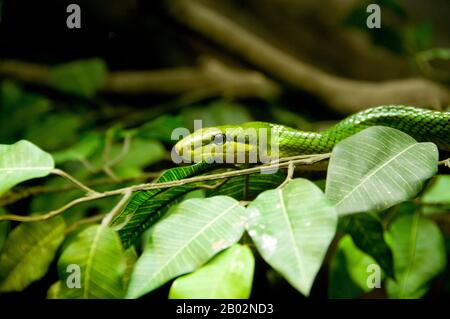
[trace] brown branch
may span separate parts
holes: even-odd
[[[9,220],[23,222],[33,222],[47,220],[63,213],[69,209],[81,203],[100,199],[110,197],[122,195],[123,196],[131,192],[147,190],[169,188],[179,186],[186,184],[221,179],[225,179],[233,177],[266,172],[272,172],[277,169],[286,168],[293,164],[302,165],[309,165],[330,158],[330,153],[325,154],[316,154],[299,156],[298,159],[292,159],[288,161],[281,160],[274,164],[267,164],[245,169],[214,174],[209,175],[205,175],[189,178],[169,182],[159,183],[147,183],[118,189],[109,191],[92,193],[87,194],[83,197],[75,199],[58,209],[49,212],[45,214],[26,216],[9,214],[0,216],[0,221],[5,221]]]
[[[218,187],[229,178],[239,176],[244,176],[257,173],[273,173],[278,169],[288,169],[288,176],[292,177],[295,166],[300,165],[312,165],[330,159],[331,153],[321,154],[301,155],[294,157],[282,158],[274,163],[261,165],[250,168],[214,174],[198,176],[184,179],[161,183],[146,183],[103,192],[88,193],[84,197],[78,198],[72,201],[58,209],[54,210],[42,215],[37,215],[25,216],[12,214],[0,216],[0,222],[10,220],[24,222],[33,222],[47,220],[60,214],[81,203],[109,197],[117,196],[121,195],[126,196],[136,191],[140,191],[156,189],[162,189],[179,186],[186,184],[199,182],[217,180],[217,179],[224,180],[212,187]],[[445,161],[441,161],[438,165],[445,165]]]
[[[405,104],[417,106],[441,108],[450,102],[450,92],[447,88],[425,79],[415,78],[377,82],[362,81],[347,79],[332,75],[300,61],[269,44],[232,21],[204,5],[192,0],[167,0],[168,8],[173,17],[181,23],[245,59],[266,72],[287,83],[302,90],[309,92],[323,99],[330,107],[339,112],[346,113],[353,113],[372,106],[388,104]]]
[[[96,191],[95,191],[81,182],[69,174],[64,171],[60,169],[53,169],[52,172],[54,174],[62,177],[69,181],[74,185],[80,189],[84,191],[88,194],[92,193],[96,193]]]
[[[26,188],[18,189],[11,191],[0,197],[0,207],[6,206],[18,201],[29,197],[43,194],[65,192],[80,188],[78,186],[71,184],[70,185],[52,186],[34,186]],[[85,182],[84,184],[88,186],[99,186],[116,184],[120,183],[135,182],[150,179],[156,178],[161,175],[161,172],[150,172],[139,176],[126,178],[121,178],[118,180],[113,179],[109,177],[107,178],[100,178]]]
[[[206,58],[201,60],[199,67],[184,67],[169,69],[146,71],[128,71],[110,72],[107,76],[101,91],[109,93],[130,94],[154,93],[163,94],[178,94],[192,96],[205,96],[222,95],[236,97],[268,97],[278,95],[281,89],[278,84],[269,79],[259,72],[230,67],[214,59]],[[50,76],[50,67],[12,60],[0,61],[0,76],[5,76],[29,83],[52,87]]]

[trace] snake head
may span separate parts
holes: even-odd
[[[257,163],[261,157],[261,152],[264,148],[262,144],[267,145],[268,137],[265,142],[261,140],[261,127],[255,127],[255,124],[249,123],[242,125],[230,125],[206,128],[200,129],[180,140],[175,146],[175,152],[187,162],[214,161],[220,163]],[[263,129],[270,129],[270,126]]]

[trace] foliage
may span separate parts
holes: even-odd
[[[309,295],[310,290],[315,277],[322,263],[326,252],[336,230],[337,216],[335,209],[327,200],[319,188],[308,180],[297,179],[290,182],[281,189],[267,191],[258,196],[248,208],[250,216],[249,224],[247,229],[261,255],[273,268],[279,272],[295,287],[305,295]]]
[[[51,220],[32,224],[22,224],[14,229],[10,234],[7,240],[0,256],[0,291],[21,291],[32,283],[45,275],[55,255],[56,251],[64,238],[65,223],[61,217],[56,217]]]
[[[126,265],[124,252],[119,237],[116,232],[103,225],[96,225],[88,228],[79,233],[65,248],[58,262],[58,266],[61,283],[69,282],[71,273],[69,267],[72,265],[79,265],[82,275],[80,289],[74,289],[63,284],[59,292],[59,298],[119,298],[124,296],[124,285],[123,278]]]
[[[50,154],[44,152],[28,141],[21,141],[11,145],[0,145],[0,194],[4,193],[7,190],[19,183],[33,178],[42,177],[48,175],[54,167],[54,162]]]
[[[245,299],[250,296],[253,277],[254,265],[254,258],[249,247],[236,244],[216,256],[206,265],[200,268],[191,274],[183,276],[174,281],[171,287],[169,297],[173,299]]]
[[[450,183],[448,171],[439,161],[439,151],[434,143],[420,143],[404,133],[387,127],[368,128],[338,143],[332,151],[326,172],[308,172],[304,164],[292,176],[284,167],[268,175],[247,165],[223,165],[202,163],[176,166],[170,161],[173,129],[184,127],[192,129],[194,120],[203,119],[203,126],[240,123],[272,116],[273,120],[313,130],[314,116],[305,117],[271,102],[267,112],[251,112],[243,105],[220,99],[169,112],[138,112],[137,118],[103,104],[94,111],[86,101],[93,104],[103,87],[107,69],[102,60],[93,59],[58,65],[51,70],[51,86],[70,99],[62,102],[9,81],[1,82],[0,170],[0,290],[2,294],[29,289],[32,284],[44,285],[50,298],[137,298],[169,291],[168,298],[248,298],[254,294],[258,281],[270,272],[280,279],[267,282],[275,288],[290,285],[303,296],[314,295],[318,276],[328,275],[328,294],[330,298],[357,298],[373,294],[391,298],[418,298],[426,296],[443,274],[446,269],[446,247],[449,243],[440,221],[447,220],[450,209]],[[381,289],[369,285],[370,269],[379,269]],[[400,16],[401,11],[394,0],[383,2]],[[74,265],[80,267],[79,288],[69,288],[78,282]],[[416,42],[426,44],[426,34]],[[67,175],[56,174],[55,166]]]

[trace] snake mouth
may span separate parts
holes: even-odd
[[[197,131],[179,141],[174,147],[175,153],[187,163],[197,163],[203,161],[210,162],[235,164],[240,163],[258,163],[258,147],[257,143],[253,143],[247,138],[242,139],[228,132],[228,134],[219,128],[206,128]]]
[[[213,143],[200,146],[202,147],[193,147],[192,144],[187,144],[182,143],[175,146],[175,150],[178,156],[180,156],[186,163],[196,163],[204,161],[208,162],[225,163],[235,164],[242,163],[257,163],[258,159],[257,152],[258,149],[248,144],[232,142],[228,142],[222,145],[218,145]],[[256,154],[256,156],[252,156],[252,154]]]

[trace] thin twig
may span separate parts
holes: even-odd
[[[52,172],[54,174],[62,177],[68,180],[76,186],[83,190],[84,191],[89,194],[92,193],[96,193],[96,191],[90,188],[81,182],[79,181],[74,177],[62,170],[58,169],[53,169]]]
[[[11,191],[0,197],[0,207],[6,206],[28,197],[42,194],[63,192],[70,191],[75,189],[79,189],[79,187],[73,184],[68,185],[54,186],[34,186],[26,188],[19,189]],[[118,180],[114,180],[109,177],[104,178],[100,178],[85,182],[84,185],[89,186],[98,186],[122,183],[135,182],[149,179],[153,179],[159,177],[162,172],[150,172],[134,177],[121,178]]]
[[[80,227],[80,226],[88,224],[97,222],[103,219],[106,215],[107,214],[98,214],[100,215],[96,215],[85,218],[78,221],[72,224],[66,228],[65,233],[66,235],[71,233]]]
[[[113,167],[116,165],[126,157],[126,155],[128,155],[131,143],[132,138],[131,134],[127,134],[124,139],[123,145],[121,151],[119,155],[112,159],[106,162],[105,166],[109,167]]]
[[[25,216],[19,215],[6,215],[0,216],[0,221],[13,220],[23,222],[32,222],[46,220],[58,215],[75,206],[83,202],[91,201],[103,198],[115,196],[124,195],[130,192],[168,188],[196,182],[209,181],[219,179],[225,179],[233,177],[247,175],[257,173],[272,172],[276,169],[287,168],[290,164],[308,165],[330,158],[330,153],[325,154],[315,154],[311,155],[307,158],[303,158],[289,162],[284,162],[266,165],[262,165],[251,168],[208,175],[205,175],[178,180],[164,183],[147,183],[118,189],[109,191],[85,194],[86,196],[74,200],[60,208],[52,211],[46,214],[40,215]]]
[[[124,206],[128,201],[130,198],[132,194],[132,192],[131,190],[127,190],[121,199],[117,204],[111,211],[112,212],[108,213],[102,221],[102,225],[108,225],[115,216],[120,213],[120,212]]]
[[[450,158],[443,160],[438,163],[439,165],[443,165],[446,166],[450,168]]]
[[[224,185],[228,180],[229,179],[225,179],[213,185],[201,185],[196,189],[199,189],[214,190]]]
[[[295,166],[293,162],[291,160],[289,163],[288,170],[286,178],[284,182],[278,186],[278,189],[280,189],[282,188],[288,183],[292,180],[295,170]]]

